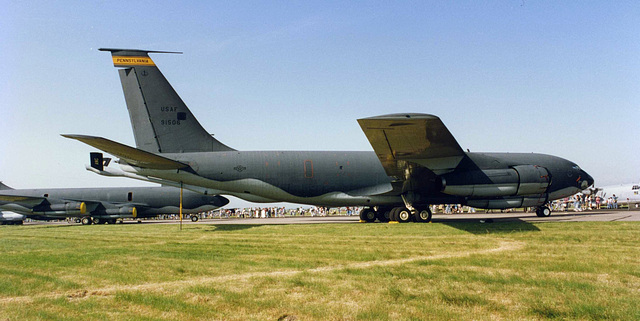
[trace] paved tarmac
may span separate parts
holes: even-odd
[[[499,211],[492,213],[485,213],[481,212],[473,214],[434,214],[432,221],[436,223],[459,222],[485,222],[489,219],[495,222],[523,221],[528,222],[559,222],[582,221],[640,221],[640,210],[599,210],[597,211],[569,212],[553,212],[550,217],[543,218],[539,217],[534,213],[525,213],[521,212],[509,213],[499,213]],[[326,217],[300,217],[239,219],[235,218],[225,219],[213,219],[201,220],[195,224],[296,224],[315,224],[338,223],[359,223],[359,216],[328,216]]]
[[[437,223],[471,222],[484,223],[493,222],[493,223],[518,221],[525,222],[569,222],[592,221],[612,222],[613,221],[640,221],[640,210],[633,209],[629,210],[624,209],[622,210],[605,210],[574,212],[553,212],[550,217],[541,218],[532,213],[515,212],[509,213],[501,213],[497,211],[490,213],[478,212],[474,214],[434,214],[432,222]],[[188,219],[183,220],[183,224],[187,225],[192,224],[245,224],[257,225],[278,224],[320,224],[339,223],[344,224],[359,223],[359,217],[356,215],[352,216],[341,216],[291,217],[269,218],[237,218],[215,219],[202,219],[197,222],[192,222]],[[179,221],[173,220],[143,220],[141,224],[179,224]],[[55,224],[74,225],[79,223],[33,221],[35,222],[26,222],[25,225]],[[137,224],[136,220],[125,220],[124,224]]]

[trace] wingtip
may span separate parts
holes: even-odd
[[[394,114],[390,114],[375,116],[359,119],[360,120],[381,120],[386,119],[390,120],[411,119],[438,119],[440,118],[436,116],[431,114],[419,113],[398,113]]]

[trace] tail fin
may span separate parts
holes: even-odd
[[[11,190],[14,189],[10,187],[1,182],[0,183],[0,190]]]
[[[149,57],[147,53],[180,53],[174,52],[122,49],[101,48],[100,51],[111,51],[114,66],[124,68],[119,70],[120,77],[133,130],[137,148],[154,153],[171,153],[217,151],[230,151],[234,150],[215,139],[203,128],[154,63]]]

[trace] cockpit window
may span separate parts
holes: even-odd
[[[572,168],[576,170],[581,170],[579,166],[578,165],[574,165]]]

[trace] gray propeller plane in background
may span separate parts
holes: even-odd
[[[465,152],[439,118],[428,114],[395,114],[359,119],[359,123],[375,152],[331,151],[238,151],[218,141],[203,128],[147,54],[160,51],[120,49],[99,49],[111,53],[114,65],[118,70],[136,142],[136,149],[101,137],[78,135],[62,135],[83,142],[119,158],[120,170],[100,166],[99,162],[86,168],[103,175],[120,176],[183,187],[203,194],[235,196],[253,202],[288,202],[322,206],[364,206],[359,217],[364,221],[427,222],[431,220],[430,204],[463,204],[484,209],[502,209],[522,207],[536,207],[538,216],[550,216],[549,201],[570,196],[592,185],[593,178],[573,162],[556,156],[528,153],[477,153]]]
[[[0,183],[0,211],[11,211],[19,215],[0,212],[0,222],[7,224],[21,224],[24,218],[39,220],[55,220],[70,217],[80,218],[83,225],[94,224],[115,223],[118,218],[146,218],[164,214],[173,214],[179,212],[180,198],[180,190],[174,187],[123,187],[101,188],[63,188],[41,189],[13,189],[4,184]],[[184,191],[182,202],[184,214],[194,214],[212,210],[228,204],[229,200],[221,196],[208,196],[190,191]],[[192,220],[197,220],[197,216],[192,216]]]

